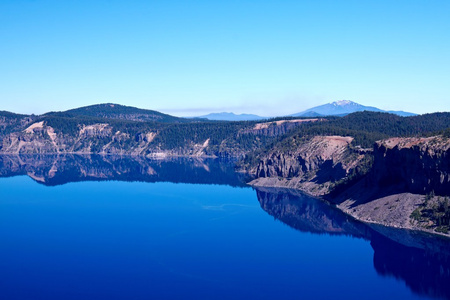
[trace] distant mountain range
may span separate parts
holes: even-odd
[[[402,111],[388,111],[370,106],[365,106],[349,100],[341,100],[330,103],[314,107],[301,112],[290,115],[288,116],[297,117],[313,117],[336,116],[344,116],[355,112],[364,111],[383,112],[390,113],[404,117],[417,115],[418,114]],[[250,121],[266,119],[268,118],[252,114],[236,114],[229,112],[222,112],[220,113],[213,113],[197,117],[195,118],[201,118],[210,120],[231,121]]]
[[[229,112],[223,112],[219,113],[211,113],[207,115],[196,117],[197,118],[201,118],[210,120],[225,121],[250,121],[266,119],[265,117],[257,116],[259,115],[249,114],[236,114]]]
[[[42,116],[51,117],[88,117],[114,119],[119,119],[133,121],[147,122],[151,121],[163,123],[180,123],[191,122],[200,119],[223,121],[257,121],[269,118],[252,114],[236,114],[229,112],[212,113],[194,118],[187,118],[177,117],[152,110],[143,109],[111,103],[105,103],[73,109],[62,112],[50,112]],[[311,108],[301,112],[289,115],[293,117],[311,117],[334,116],[344,116],[354,112],[362,111],[385,112],[395,114],[401,116],[413,116],[417,114],[401,111],[387,111],[374,107],[366,106],[347,100],[338,101]]]
[[[290,116],[301,117],[309,117],[332,116],[344,116],[351,113],[362,111],[385,112],[395,114],[401,116],[413,116],[417,114],[401,111],[386,111],[375,107],[362,105],[349,100],[341,100],[330,103],[314,107],[298,113],[293,114]]]

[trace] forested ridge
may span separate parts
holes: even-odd
[[[201,145],[208,140],[207,154],[214,155],[234,149],[241,153],[247,153],[247,160],[254,160],[259,154],[264,153],[272,149],[288,150],[293,149],[310,137],[328,135],[350,136],[354,138],[352,145],[364,148],[371,148],[375,141],[393,137],[428,136],[440,134],[450,137],[450,113],[437,113],[406,117],[402,117],[387,113],[366,111],[353,113],[343,117],[322,117],[314,122],[294,123],[285,123],[291,126],[284,130],[272,130],[272,135],[268,134],[271,128],[282,126],[282,120],[290,121],[303,118],[281,117],[260,121],[212,121],[200,119],[190,119],[175,117],[155,111],[113,104],[101,104],[69,110],[64,112],[51,112],[40,116],[16,114],[4,111],[0,112],[0,136],[4,136],[15,132],[19,134],[32,123],[41,122],[52,127],[57,134],[66,137],[75,137],[83,127],[96,124],[108,124],[112,134],[121,133],[128,135],[130,140],[113,141],[113,145],[126,147],[138,141],[145,134],[151,132],[155,134],[151,144],[161,150],[179,150],[193,144]],[[105,141],[98,140],[93,143],[96,149],[100,149],[108,140],[104,137],[99,137]],[[266,130],[255,130],[255,125],[259,123],[267,123]]]
[[[268,145],[253,152],[248,153],[243,162],[244,165],[253,165],[257,163],[262,155],[270,151],[277,151],[288,152],[296,149],[307,140],[315,136],[346,136],[353,137],[352,146],[371,149],[376,141],[394,137],[426,137],[436,135],[442,135],[450,137],[450,113],[436,113],[407,117],[402,117],[389,113],[364,111],[353,113],[343,117],[333,117],[325,118],[324,122],[305,123],[285,135],[273,140]]]
[[[354,138],[353,145],[364,147],[372,147],[375,141],[391,137],[395,137],[428,136],[440,134],[450,131],[450,113],[437,113],[406,117],[402,117],[387,113],[363,111],[365,112],[356,112],[340,118],[329,118],[326,122],[306,123],[286,136],[280,144],[288,147],[286,139],[299,139],[310,136],[321,135],[331,135],[350,136]]]
[[[156,111],[115,104],[109,103],[104,104],[100,104],[83,107],[61,112],[52,112],[45,114],[46,116],[69,117],[69,118],[84,117],[110,119],[117,119],[142,122],[178,123],[191,122],[191,119],[176,117]]]

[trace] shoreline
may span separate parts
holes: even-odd
[[[283,189],[302,193],[310,197],[316,198],[335,206],[340,211],[358,221],[368,224],[374,224],[390,228],[418,231],[443,237],[450,238],[450,233],[447,234],[422,227],[413,224],[413,220],[409,217],[414,208],[419,205],[420,199],[425,195],[407,193],[393,194],[382,197],[379,197],[365,203],[355,205],[357,200],[350,198],[336,197],[337,203],[323,196],[323,189],[307,181],[303,182],[299,180],[287,180],[284,178],[269,177],[271,178],[254,178],[251,182],[244,183],[254,188],[260,187],[278,189]],[[37,153],[9,153],[1,152],[0,156],[13,156],[17,157],[24,156],[53,156],[57,157],[67,155],[82,156],[125,157],[158,160],[182,158],[197,159],[226,159],[232,161],[240,157],[222,157],[210,155],[190,155],[153,153],[153,155],[144,155],[128,153],[124,154],[80,152]],[[404,210],[405,206],[401,207],[402,210],[392,211],[397,217],[393,218],[389,221],[378,219],[381,212],[374,215],[373,213],[377,208],[386,206],[396,198],[410,202],[406,203],[409,210]],[[236,173],[245,174],[250,174],[242,170],[235,170]],[[304,185],[305,188],[298,187]],[[357,207],[358,209],[352,208]]]
[[[5,156],[41,156],[39,155],[48,156],[56,156],[73,155],[86,156],[90,155],[107,157],[105,156],[128,157],[151,158],[155,159],[176,158],[208,158],[219,159],[223,157],[212,155],[192,155],[170,154],[164,154],[156,153],[152,155],[147,155],[124,153],[117,154],[113,153],[103,153],[81,152],[66,152],[44,153],[28,153],[6,152],[0,152],[0,155]],[[240,157],[225,157],[228,159],[237,159]]]
[[[284,185],[263,184],[259,181],[257,185],[249,181],[248,185],[254,188],[260,187],[264,188],[281,189],[298,193],[299,192],[316,199],[327,202],[327,203],[332,205],[346,215],[369,226],[372,225],[382,226],[387,228],[414,231],[430,234],[442,237],[450,238],[450,234],[439,232],[418,226],[412,223],[414,221],[409,217],[409,213],[403,213],[403,221],[407,220],[407,226],[404,221],[402,225],[401,219],[397,219],[397,223],[384,222],[380,220],[371,219],[370,217],[364,217],[357,213],[363,211],[365,207],[363,207],[358,210],[348,208],[355,202],[350,199],[346,199],[347,203],[343,206],[344,201],[341,203],[336,203],[327,199],[321,195],[314,195],[305,190]],[[409,198],[416,201],[425,195],[405,193],[393,194],[385,197],[381,197],[370,202],[370,207],[378,204],[383,205],[388,201],[400,197]],[[377,201],[381,201],[382,203],[377,203]],[[278,182],[282,184],[282,181]]]

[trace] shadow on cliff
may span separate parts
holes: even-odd
[[[352,208],[365,203],[385,197],[397,194],[412,192],[404,183],[399,180],[385,181],[379,181],[375,179],[376,177],[374,173],[370,172],[363,177],[350,181],[339,186],[328,194],[323,197],[325,199],[333,203],[338,204],[350,199],[354,200],[354,202],[350,207]]]
[[[322,184],[328,182],[335,182],[340,180],[346,176],[346,172],[341,163],[334,165],[332,160],[327,160],[322,164],[320,168],[316,173],[316,175],[312,181],[318,184]]]

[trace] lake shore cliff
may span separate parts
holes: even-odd
[[[392,138],[376,142],[372,150],[351,147],[351,139],[347,137],[331,136],[319,137],[317,136],[305,142],[294,151],[283,151],[276,149],[260,157],[259,164],[246,170],[255,177],[249,184],[253,186],[280,187],[300,190],[313,196],[320,197],[334,204],[344,212],[361,221],[393,227],[424,231],[448,235],[450,182],[450,140],[442,136],[422,138]]]

